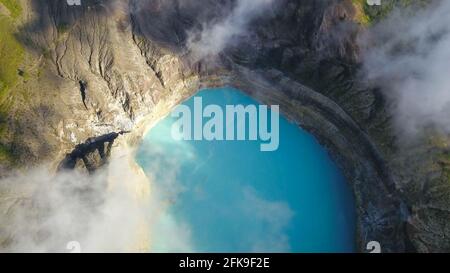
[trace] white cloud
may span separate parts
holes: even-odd
[[[93,175],[72,171],[62,172],[55,174],[45,166],[20,173],[12,174],[0,181],[0,239],[4,240],[0,252],[69,252],[66,248],[68,242],[77,241],[81,244],[81,252],[124,252],[153,251],[154,238],[167,243],[169,249],[187,251],[191,249],[189,228],[172,221],[168,221],[164,214],[168,204],[156,194],[161,191],[156,183],[152,183],[135,163],[133,150],[123,148],[114,150],[109,165]]]
[[[203,23],[202,32],[194,31],[190,33],[187,45],[192,57],[196,60],[200,60],[209,57],[214,57],[235,41],[237,37],[246,33],[249,23],[258,16],[262,16],[275,2],[274,0],[237,0],[236,5],[229,15],[215,23],[207,22]]]
[[[287,203],[280,201],[272,201],[266,200],[260,196],[254,188],[250,187],[244,187],[243,191],[244,197],[241,203],[241,208],[250,218],[254,219],[264,226],[265,234],[255,233],[251,241],[253,252],[289,252],[290,250],[289,238],[286,233],[286,228],[290,223],[294,215],[294,213]]]
[[[376,85],[381,86],[388,101],[399,135],[410,138],[414,138],[421,134],[427,126],[434,126],[446,133],[450,132],[450,29],[450,1],[436,1],[424,10],[406,10],[394,12],[390,17],[373,28],[366,39],[363,39],[366,51],[364,57],[364,69],[366,78]]]

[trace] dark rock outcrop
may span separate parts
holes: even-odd
[[[59,165],[58,170],[61,171],[68,169],[71,170],[75,169],[80,170],[86,170],[90,173],[92,173],[99,169],[106,164],[110,155],[112,147],[116,138],[121,135],[125,134],[126,132],[115,132],[97,137],[91,138],[87,140],[83,143],[75,146],[74,150],[65,157]]]

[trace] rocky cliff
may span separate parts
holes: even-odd
[[[450,194],[448,149],[449,137],[432,133],[424,139],[406,147],[397,144],[380,90],[369,87],[358,78],[359,48],[355,39],[368,27],[362,2],[346,0],[281,0],[264,15],[250,22],[249,31],[240,35],[239,42],[231,43],[214,59],[200,60],[193,57],[188,46],[190,33],[201,31],[205,23],[224,17],[235,1],[191,1],[173,0],[159,1],[133,0],[115,1],[83,0],[81,6],[68,6],[66,1],[48,0],[21,0],[22,13],[14,21],[14,34],[24,51],[16,80],[2,100],[0,142],[7,155],[1,164],[4,171],[21,166],[29,167],[50,161],[56,170],[61,167],[85,169],[91,172],[105,164],[118,132],[134,132],[123,136],[130,144],[136,144],[148,126],[169,112],[172,107],[193,94],[201,87],[231,85],[241,88],[262,102],[279,104],[284,114],[312,133],[325,145],[344,171],[356,197],[358,217],[358,247],[363,252],[368,241],[380,241],[385,252],[415,251],[434,252],[450,250]],[[0,13],[7,9],[0,3]]]

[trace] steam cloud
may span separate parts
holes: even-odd
[[[406,139],[414,139],[431,126],[446,133],[450,133],[450,16],[450,1],[436,1],[424,10],[406,10],[394,12],[390,17],[373,28],[370,34],[370,39],[363,40],[373,44],[365,48],[364,67],[366,77],[375,84],[381,87],[389,101],[398,133],[402,137]]]
[[[237,37],[247,32],[247,29],[250,22],[257,17],[263,15],[272,5],[276,1],[272,0],[237,0],[236,5],[230,14],[220,21],[209,25],[210,23],[204,23],[202,31],[198,32],[193,32],[189,34],[187,45],[194,59],[199,60],[209,57],[213,57],[223,51],[227,46],[236,41]]]
[[[147,177],[134,161],[134,150],[122,148],[114,151],[108,166],[92,175],[74,170],[55,173],[45,166],[29,171],[11,175],[0,182],[0,252],[69,252],[68,242],[79,242],[82,252],[194,252],[190,237],[190,230],[188,225],[179,221],[166,212],[170,201],[182,190],[176,179],[178,160],[185,160],[184,156],[170,162],[152,162],[148,168],[149,172]],[[156,172],[164,172],[164,179],[155,184],[153,179]],[[173,192],[175,188],[180,190]]]
[[[182,163],[186,161],[202,162],[193,151],[191,145],[185,142],[165,143],[164,134],[154,143],[143,142],[144,154],[149,153],[154,155],[148,161],[140,163],[145,167],[146,174],[134,162],[134,150],[123,148],[114,150],[109,164],[92,175],[76,171],[69,171],[54,173],[44,166],[0,180],[0,252],[70,252],[69,242],[79,242],[82,252],[195,252],[190,225],[170,213],[168,208],[186,188],[178,176]],[[294,213],[286,203],[266,200],[259,196],[257,191],[249,186],[236,190],[235,194],[242,197],[237,199],[234,209],[245,212],[247,218],[264,224],[264,230],[250,232],[243,242],[256,252],[290,252],[289,239],[285,233]],[[202,188],[198,187],[195,192],[202,193]],[[203,158],[204,163],[210,160]],[[166,149],[160,148],[166,144]]]
[[[167,205],[155,194],[150,194],[150,186],[154,185],[132,161],[133,150],[123,149],[114,154],[108,166],[91,175],[75,171],[68,171],[55,174],[44,166],[30,171],[12,175],[0,181],[0,240],[0,252],[69,252],[68,243],[74,241],[79,242],[82,252],[143,252],[151,251],[152,238],[155,233],[164,238],[172,251],[187,250],[188,244],[182,245],[189,237],[189,233],[173,221],[160,221],[161,215]]]

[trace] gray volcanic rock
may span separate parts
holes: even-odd
[[[92,173],[104,166],[107,162],[110,156],[112,147],[116,138],[125,133],[126,132],[121,132],[117,133],[113,132],[105,135],[89,139],[83,143],[76,146],[74,150],[70,154],[66,155],[65,159],[61,162],[58,168],[60,172],[61,171],[68,169],[86,170],[90,173]]]
[[[240,88],[262,102],[279,104],[284,114],[312,133],[327,147],[342,169],[353,188],[357,203],[358,223],[357,239],[359,250],[363,252],[368,241],[380,241],[385,252],[421,251],[450,251],[450,204],[448,182],[443,175],[448,162],[443,159],[442,145],[418,143],[409,150],[397,147],[383,99],[378,90],[369,88],[356,77],[359,50],[356,42],[357,34],[365,29],[356,21],[361,12],[351,0],[279,0],[265,16],[251,21],[247,32],[238,37],[238,42],[232,43],[216,59],[196,61],[190,54],[187,44],[190,34],[200,31],[209,23],[219,21],[232,9],[234,1],[195,1],[173,0],[162,1],[130,0],[118,1],[84,0],[82,6],[68,6],[65,1],[47,0],[24,0],[23,22],[19,36],[27,50],[26,69],[31,75],[29,79],[18,84],[16,90],[25,90],[28,98],[16,97],[10,111],[15,120],[8,123],[9,135],[1,140],[16,151],[17,164],[32,166],[49,160],[61,168],[77,168],[91,173],[105,164],[118,132],[138,130],[142,124],[161,117],[182,100],[194,94],[201,87],[229,84]]]

